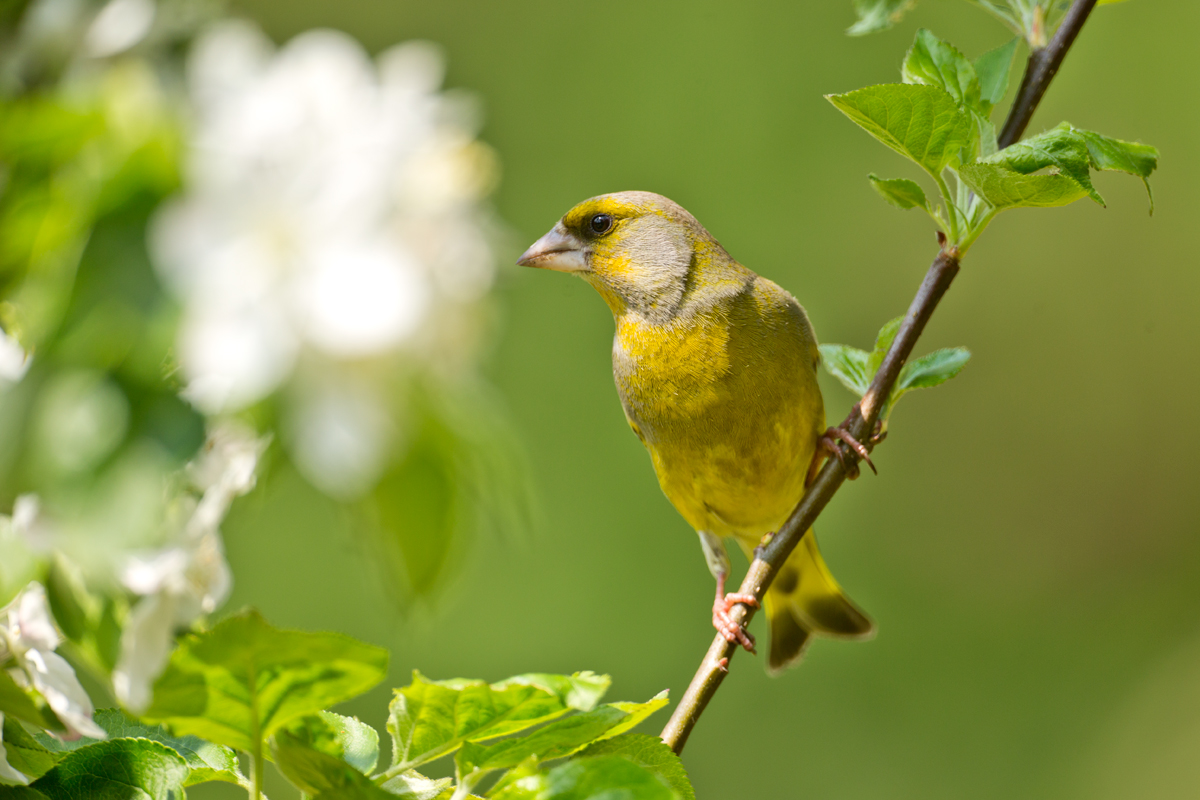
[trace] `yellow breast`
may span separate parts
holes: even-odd
[[[782,522],[802,495],[804,474],[824,425],[823,407],[815,376],[815,345],[803,311],[785,294],[793,309],[758,291],[737,295],[662,323],[652,323],[631,313],[618,316],[614,348],[614,375],[628,420],[649,451],[663,491],[689,523],[698,529],[755,539]]]

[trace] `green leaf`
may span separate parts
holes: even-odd
[[[545,774],[541,771],[537,755],[528,757],[518,765],[505,772],[486,793],[484,797],[493,798],[521,798],[534,796],[544,788]]]
[[[1046,168],[1052,168],[1074,180],[1098,203],[1104,205],[1103,200],[1092,184],[1090,178],[1090,156],[1086,142],[1067,122],[1047,131],[1014,144],[980,162],[998,165],[1019,173],[1028,175]]]
[[[452,793],[452,779],[448,778],[436,779],[431,779],[413,770],[408,770],[393,777],[382,784],[382,788],[387,790],[393,797],[398,796],[404,800],[437,800]]]
[[[271,753],[276,765],[290,783],[303,792],[310,795],[333,789],[345,789],[353,786],[374,785],[366,776],[341,758],[315,748],[309,739],[309,733],[303,725],[278,731],[271,737]],[[310,720],[318,719],[315,715],[303,719]]]
[[[931,388],[946,382],[958,374],[970,358],[970,353],[965,347],[942,349],[913,360],[905,366],[891,392],[884,411],[884,418],[888,416],[902,397],[913,389]]]
[[[894,340],[904,317],[897,317],[884,324],[878,332],[874,348],[867,360],[868,385],[873,380]]]
[[[593,742],[619,735],[635,726],[669,702],[665,690],[645,703],[617,703],[607,704],[591,711],[551,723],[526,736],[507,739],[490,746],[484,746],[466,742],[456,757],[456,764],[460,775],[464,775],[514,767],[530,757],[546,760],[567,756]]]
[[[665,784],[652,772],[624,757],[617,755],[592,757],[573,760],[550,771],[547,777],[544,790],[538,794],[538,800],[617,800],[677,800],[681,796]]]
[[[941,384],[956,376],[962,369],[970,358],[971,354],[966,348],[958,347],[938,350],[915,360],[904,366],[895,388],[903,392],[914,389],[931,388]]]
[[[985,110],[988,111],[1003,99],[1007,91],[1013,57],[1020,37],[1015,37],[1005,44],[986,52],[974,61],[974,68],[979,81],[981,100],[985,105]]]
[[[959,174],[969,187],[995,209],[1000,210],[1022,207],[1053,207],[1066,205],[1089,195],[1087,189],[1068,176],[1060,174],[1048,174],[1026,175],[999,165],[981,162],[962,166],[959,170]]]
[[[43,746],[34,736],[30,735],[18,721],[5,716],[0,737],[0,758],[5,758],[11,767],[17,770],[31,780],[38,778],[53,768],[56,763],[64,757],[64,753],[56,753]]]
[[[1153,197],[1148,180],[1149,175],[1157,168],[1158,150],[1152,146],[1110,138],[1094,132],[1072,128],[1085,142],[1092,167],[1096,169],[1121,171],[1142,178],[1150,200],[1151,213],[1153,213]]]
[[[355,717],[349,717],[322,710],[318,715],[335,734],[335,740],[341,752],[339,756],[363,773],[369,773],[374,769],[378,761],[379,751],[379,734],[373,727],[362,722]]]
[[[571,709],[590,710],[607,689],[611,679],[588,672],[568,676],[533,674],[519,676],[491,685],[475,680],[429,681],[414,671],[413,682],[407,687],[397,689],[389,710],[388,729],[393,739],[393,768],[407,769],[451,753],[464,743],[510,734],[560,716]]]
[[[254,752],[268,736],[292,720],[361,694],[379,682],[386,675],[388,652],[336,633],[312,633],[272,628],[256,611],[247,611],[228,618],[206,633],[186,637],[174,652],[166,669],[155,685],[153,703],[144,717],[168,724],[178,733],[195,735],[248,752]]]
[[[282,773],[298,788],[310,794],[326,789],[348,786],[358,781],[348,772],[366,773],[374,769],[378,757],[378,735],[373,728],[352,717],[346,717],[329,712],[319,712],[293,721],[271,737],[271,752]]]
[[[867,373],[869,354],[863,350],[840,344],[820,344],[819,348],[824,368],[852,392],[861,398],[869,388],[870,378]]]
[[[901,19],[906,12],[915,6],[915,0],[855,0],[854,6],[858,18],[856,23],[847,30],[848,35],[857,36],[884,30],[889,28]]]
[[[964,151],[969,154],[975,146],[976,128],[970,116],[960,109],[955,99],[942,88],[935,86],[904,84],[887,84],[868,87],[843,94],[827,95],[827,99],[853,121],[884,144],[926,169],[931,175],[938,176],[945,166],[962,159]]]
[[[63,726],[58,721],[48,710],[44,713],[29,694],[16,683],[6,670],[0,669],[0,713],[20,719],[37,727],[64,730]]]
[[[324,790],[313,796],[311,800],[396,800],[396,796],[391,794],[367,781],[366,783],[358,783],[348,786]],[[445,800],[449,800],[450,794],[445,794]]]
[[[925,195],[921,187],[913,181],[906,179],[882,179],[874,174],[870,174],[869,179],[873,187],[886,201],[895,206],[902,209],[922,208],[928,212],[930,209]]]
[[[236,754],[232,749],[206,741],[195,736],[173,736],[160,726],[145,725],[127,716],[120,709],[98,709],[92,718],[108,734],[110,739],[125,738],[141,738],[159,742],[175,750],[187,762],[190,772],[185,785],[191,785],[211,781],[219,781],[242,784],[245,779],[241,774]],[[45,734],[37,734],[37,740],[49,750],[63,753],[73,751],[94,743],[99,740],[83,737],[74,741],[63,741]]]
[[[673,789],[682,800],[695,800],[695,794],[681,760],[659,737],[643,734],[626,734],[591,745],[577,756],[583,758],[605,755],[619,755],[648,770]]]
[[[1017,143],[960,170],[962,178],[992,206],[999,210],[1015,207],[1064,205],[1081,197],[1080,190],[1103,206],[1103,200],[1091,183],[1090,170],[1117,170],[1141,177],[1150,194],[1148,178],[1157,166],[1158,151],[1151,146],[1127,142],[1076,128],[1065,122],[1048,131]],[[1047,168],[1055,171],[1049,174],[1033,174]]]
[[[172,749],[161,743],[144,739],[121,738],[95,743],[73,751],[31,786],[52,800],[168,800],[182,797],[184,783],[188,775],[188,766],[184,759]]]
[[[907,84],[918,84],[941,87],[961,106],[982,110],[980,95],[981,87],[974,66],[961,52],[926,29],[919,29],[903,63],[901,73],[903,82]]]

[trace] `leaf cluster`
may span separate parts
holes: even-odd
[[[32,780],[28,787],[0,789],[1,794],[40,800],[76,800],[81,797],[109,800],[165,800],[183,798],[185,787],[209,781],[236,783],[259,798],[264,764],[270,760],[291,784],[313,800],[443,800],[467,797],[487,781],[487,797],[528,800],[602,797],[615,790],[631,800],[695,800],[680,759],[658,738],[629,732],[667,702],[666,691],[642,703],[600,703],[612,681],[594,673],[519,675],[497,683],[463,679],[430,680],[415,672],[411,684],[394,691],[387,724],[393,751],[389,768],[373,776],[380,757],[380,735],[370,725],[327,709],[375,686],[386,674],[388,658],[384,650],[335,633],[311,633],[273,628],[255,611],[245,611],[183,641],[155,686],[153,703],[142,721],[110,708],[95,714],[108,739],[66,742],[46,733],[30,734],[16,716],[5,717],[2,740],[9,764]],[[450,756],[454,758],[455,778],[432,779],[416,769]],[[241,773],[237,752],[247,755],[251,774]]]
[[[1026,39],[1033,48],[1043,47],[1059,24],[1069,4],[1063,0],[967,0],[1001,21],[1015,33]],[[882,31],[892,27],[916,6],[916,0],[853,0],[857,20],[846,32],[850,35],[857,36]],[[1099,0],[1098,5],[1117,3],[1124,0]]]
[[[896,336],[903,318],[898,317],[885,324],[878,333],[874,347],[870,352],[841,344],[823,344],[819,346],[824,369],[860,398],[866,394]],[[970,352],[964,347],[940,349],[905,364],[879,415],[885,426],[892,410],[900,399],[910,391],[937,386],[957,376],[970,358]]]
[[[871,185],[887,202],[903,209],[922,208],[962,256],[999,212],[1013,208],[1061,206],[1087,196],[1104,205],[1090,178],[1093,171],[1118,170],[1141,178],[1149,191],[1148,177],[1157,166],[1158,151],[1151,146],[1113,138],[1066,123],[998,151],[996,133],[990,114],[1005,95],[1017,42],[1016,38],[972,61],[927,30],[919,31],[901,66],[902,83],[879,85],[827,96],[831,103],[880,142],[922,168],[938,189],[942,204],[931,203],[922,187],[910,179],[883,179],[870,174]]]

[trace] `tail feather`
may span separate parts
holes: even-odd
[[[776,577],[766,596],[765,608],[769,619],[771,640],[768,661],[768,671],[775,674],[800,661],[813,636],[860,640],[872,637],[875,632],[875,624],[840,588],[820,555],[814,534],[811,529],[803,538]]]

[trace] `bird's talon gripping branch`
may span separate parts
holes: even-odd
[[[717,668],[722,672],[728,674],[728,668],[729,658],[723,657],[716,662]]]
[[[871,459],[868,449],[842,427],[829,427],[818,443],[819,449],[823,449],[828,453],[837,457],[842,464],[847,473],[847,477],[852,480],[858,477],[859,471],[856,464],[847,464],[846,455],[837,444],[839,440],[847,444],[871,468],[873,473],[878,474]]]
[[[751,653],[756,654],[755,639],[742,625],[731,618],[730,613],[734,605],[740,603],[752,608],[758,608],[760,604],[757,598],[750,594],[724,592],[725,577],[722,573],[717,580],[717,589],[713,607],[713,625],[728,642],[739,644]]]

